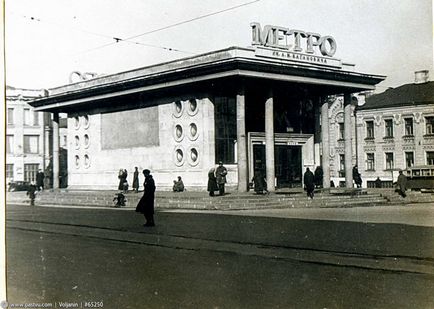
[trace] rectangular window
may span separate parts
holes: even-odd
[[[393,120],[391,119],[386,119],[385,122],[385,137],[391,138],[392,136],[393,138]]]
[[[6,135],[6,153],[10,153],[9,154],[13,153],[14,145],[14,136],[12,135]]]
[[[432,117],[425,117],[426,129],[426,134],[429,135],[434,135],[434,116],[430,116]]]
[[[375,154],[373,153],[368,153],[366,154],[367,158],[366,163],[367,163],[366,170],[373,171],[375,170]]]
[[[406,118],[404,119],[405,125],[405,135],[408,136],[412,136],[413,134],[413,118]]]
[[[407,167],[412,167],[414,164],[414,153],[412,152],[405,152],[406,167],[409,168]]]
[[[38,126],[39,124],[39,112],[33,112],[33,124],[34,126]]]
[[[375,137],[374,134],[374,121],[366,121],[366,138],[371,139],[373,139]]]
[[[390,170],[394,168],[394,154],[392,153],[385,153],[386,161],[386,170]]]
[[[25,108],[24,111],[24,125],[28,126],[32,125],[31,119],[31,115],[30,110],[29,108]]]
[[[31,154],[37,154],[39,151],[39,136],[37,135],[24,135],[24,153]]]
[[[339,157],[339,177],[345,177],[345,156],[344,154],[340,154]]]
[[[434,152],[432,151],[428,151],[427,153],[426,151],[427,165],[434,165]]]
[[[344,140],[344,123],[339,123],[339,138],[340,140]]]
[[[215,108],[215,139],[216,143],[215,148],[216,154],[215,152],[216,163],[220,161],[224,163],[232,164],[235,163],[235,144],[237,131],[236,124],[236,101],[234,98],[224,97],[216,97],[214,102]]]
[[[24,181],[33,182],[37,181],[36,180],[36,175],[38,171],[39,168],[39,164],[24,164]]]
[[[7,111],[7,124],[9,125],[13,125],[14,123],[14,109],[12,108],[8,108]]]
[[[11,179],[13,179],[14,175],[13,166],[13,164],[6,164],[6,178]]]

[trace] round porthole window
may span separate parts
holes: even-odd
[[[78,168],[80,167],[80,158],[77,154],[75,157],[75,167]]]
[[[86,154],[84,157],[84,166],[85,168],[89,168],[90,166],[90,159],[88,155]]]
[[[179,142],[180,141],[183,139],[184,135],[183,130],[181,125],[177,124],[175,127],[174,136],[175,134],[175,140]]]
[[[78,116],[75,116],[74,119],[74,126],[77,130],[80,126],[80,120]]]
[[[179,100],[178,100],[174,102],[174,113],[173,113],[175,117],[180,117],[182,115],[183,111],[183,105],[181,101]]]
[[[174,156],[174,161],[176,166],[181,166],[183,165],[185,161],[184,152],[182,148],[183,147],[178,147],[175,149]]]
[[[198,129],[196,124],[195,123],[191,123],[189,127],[189,134],[190,132],[189,138],[192,140],[196,140],[198,137]]]
[[[79,136],[76,135],[74,139],[75,144],[75,148],[78,149],[80,148],[80,140]]]
[[[84,137],[84,145],[87,149],[89,146],[90,142],[88,134],[85,134]]]
[[[196,114],[197,114],[198,110],[198,103],[197,99],[190,99],[188,102],[188,114],[192,116]]]
[[[195,147],[191,147],[188,152],[189,152],[189,156],[188,161],[191,166],[196,166],[199,162],[199,155],[198,151]]]
[[[90,123],[89,121],[89,117],[90,116],[86,115],[83,117],[84,121],[84,127],[87,128],[88,128]]]

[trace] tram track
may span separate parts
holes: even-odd
[[[183,235],[157,233],[149,231],[132,231],[127,229],[80,224],[38,221],[22,219],[7,219],[7,229],[25,232],[96,239],[104,241],[110,241],[179,250],[202,251],[200,250],[255,256],[298,262],[344,267],[360,268],[381,271],[404,272],[434,275],[434,258],[425,257],[390,255],[377,255],[362,253],[353,253],[320,249],[285,246],[227,240],[220,240],[205,238],[200,238]]]

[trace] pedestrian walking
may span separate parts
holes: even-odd
[[[183,192],[185,188],[182,180],[181,176],[178,176],[177,179],[179,180],[174,180],[173,191],[176,192]]]
[[[42,171],[40,168],[36,175],[36,187],[38,191],[43,190],[44,188],[44,181],[45,175]]]
[[[146,221],[144,226],[148,227],[151,226],[155,226],[154,217],[154,207],[155,189],[156,189],[154,180],[148,169],[143,170],[143,174],[145,178],[144,185],[144,193],[138,204],[136,208],[136,212],[139,212],[145,215],[144,216]]]
[[[268,193],[266,180],[262,173],[259,169],[256,169],[252,181],[254,185],[254,190],[256,193],[257,194],[261,194]]]
[[[225,194],[225,190],[226,176],[228,172],[227,171],[226,167],[224,167],[222,161],[221,162],[220,160],[219,165],[216,169],[216,177],[217,183],[219,190],[219,195],[223,195]]]
[[[138,193],[139,185],[139,174],[138,167],[135,167],[135,170],[133,174],[133,181],[132,185],[134,192]]]
[[[310,170],[309,168],[306,168],[306,172],[304,174],[303,181],[305,189],[307,193],[307,196],[313,199],[314,195],[315,184],[314,181],[314,175]]]
[[[407,188],[407,179],[405,175],[404,175],[402,171],[399,171],[399,175],[397,181],[397,187],[396,191],[404,198],[406,197],[406,193],[405,192]]]
[[[123,190],[124,178],[124,169],[120,169],[118,175],[119,182],[118,189],[119,190]]]
[[[37,189],[35,184],[33,183],[31,183],[26,193],[29,196],[30,200],[30,205],[33,206],[35,205],[34,200],[35,202],[36,193]]]
[[[211,168],[208,173],[208,178],[207,191],[209,192],[209,196],[214,196],[214,192],[218,190],[217,180],[216,179],[215,172],[215,168]]]
[[[358,169],[357,165],[355,165],[352,171],[353,179],[357,187],[357,188],[361,188],[362,184],[362,180],[361,175],[358,171]]]

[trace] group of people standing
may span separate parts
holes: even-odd
[[[128,175],[128,173],[126,169],[120,169],[118,175],[119,182],[118,189],[119,190],[123,191],[123,193],[127,193],[129,186],[127,179]],[[133,174],[133,178],[132,187],[134,192],[138,193],[139,185],[139,174],[138,167],[135,167],[135,170]]]
[[[209,172],[208,173],[208,178],[207,191],[209,192],[209,196],[213,196],[215,195],[215,191],[219,191],[219,195],[224,195],[225,193],[226,176],[228,172],[226,168],[227,167],[224,167],[222,162],[220,160],[218,167],[216,168],[211,168]]]

